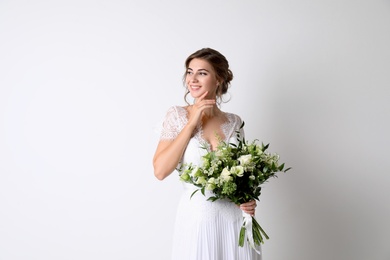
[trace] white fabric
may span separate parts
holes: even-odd
[[[183,183],[184,191],[179,204],[176,220],[173,243],[172,260],[261,260],[261,255],[257,254],[249,245],[246,240],[244,247],[239,247],[238,242],[239,234],[243,221],[242,211],[232,202],[225,200],[220,200],[213,202],[206,201],[211,194],[207,192],[205,197],[199,191],[190,199],[191,194],[197,188],[189,184]],[[175,106],[169,109],[163,124],[163,129],[161,135],[161,140],[171,140],[176,137],[187,122],[187,111],[182,107]],[[208,145],[202,137],[201,127],[199,125],[188,145],[181,163],[191,163],[200,165],[202,157],[207,151],[201,148],[202,145]],[[227,121],[221,127],[225,137],[225,141],[236,143],[236,132],[241,125],[242,121],[237,115],[226,113]],[[243,136],[243,130],[240,135]]]

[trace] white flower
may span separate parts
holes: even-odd
[[[241,166],[233,166],[230,171],[231,173],[237,175],[235,176],[242,177],[244,174],[244,168]]]
[[[209,176],[213,175],[215,169],[213,168],[215,167],[213,167],[209,168],[206,172],[205,170],[205,174],[207,174]]]
[[[216,184],[217,182],[215,178],[213,177],[211,177],[208,181],[208,183],[212,184]]]
[[[227,182],[231,180],[232,180],[231,173],[226,166],[222,171],[220,176],[221,180]]]
[[[247,165],[251,162],[252,156],[253,155],[249,154],[247,155],[243,155],[238,158],[238,160],[242,166],[246,166]]]
[[[221,150],[217,150],[215,153],[216,156],[218,157],[222,157],[223,155],[223,151]]]
[[[258,145],[256,145],[256,151],[258,155],[260,155],[264,152],[260,149],[262,148]]]
[[[195,176],[196,173],[198,172],[199,168],[197,165],[191,172],[189,175],[192,177]]]
[[[206,187],[207,190],[214,190],[216,187],[216,181],[214,177],[211,177],[208,181]]]
[[[210,167],[210,162],[207,158],[203,157],[202,156],[202,160],[203,168],[207,168]]]
[[[202,176],[200,177],[196,180],[196,184],[199,184],[203,185],[207,183],[207,182],[205,178],[205,177]]]
[[[184,173],[180,175],[180,179],[185,182],[189,181],[190,179],[190,177],[188,173],[184,172]]]

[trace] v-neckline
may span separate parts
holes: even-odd
[[[198,123],[193,133],[193,137],[194,137],[198,140],[200,144],[207,146],[207,150],[212,151],[216,151],[217,147],[213,147],[215,149],[212,149],[212,147],[211,143],[205,139],[203,135],[203,131],[202,122],[198,122]],[[227,125],[231,123],[231,119],[229,118],[228,113],[221,111],[226,119],[219,127],[219,129],[224,136],[223,140],[221,137],[221,141],[226,142],[230,138],[228,135],[228,131],[226,131]],[[185,112],[185,117],[186,123],[188,122],[189,118],[188,119],[189,114],[189,110],[187,108],[189,107],[181,107]]]

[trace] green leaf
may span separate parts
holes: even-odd
[[[200,190],[201,189],[198,189],[196,190],[191,194],[190,199],[192,198],[194,194]]]
[[[261,232],[268,241],[269,237],[266,233],[259,224],[259,228]]]
[[[272,162],[271,168],[274,172],[275,171],[277,170],[276,166],[274,162]]]
[[[239,236],[239,246],[242,247],[243,247],[244,243],[245,235],[246,230],[245,227],[241,227],[240,233]]]
[[[212,202],[216,201],[218,198],[214,196],[215,197],[210,197],[206,200],[208,201],[211,201]]]

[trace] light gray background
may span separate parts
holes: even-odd
[[[184,60],[192,52],[203,47],[212,47],[222,52],[229,60],[235,76],[230,93],[231,101],[223,106],[224,110],[237,113],[245,120],[247,137],[271,143],[271,151],[278,152],[293,170],[265,184],[256,216],[271,237],[263,247],[264,260],[360,260],[389,260],[390,208],[389,136],[390,86],[390,2],[386,0],[348,1],[306,0],[200,1],[2,1],[0,7],[0,260],[105,259],[169,259],[175,212],[181,188],[175,173],[161,183],[154,178],[151,160],[158,140],[155,131],[170,105],[184,105],[181,80]]]

